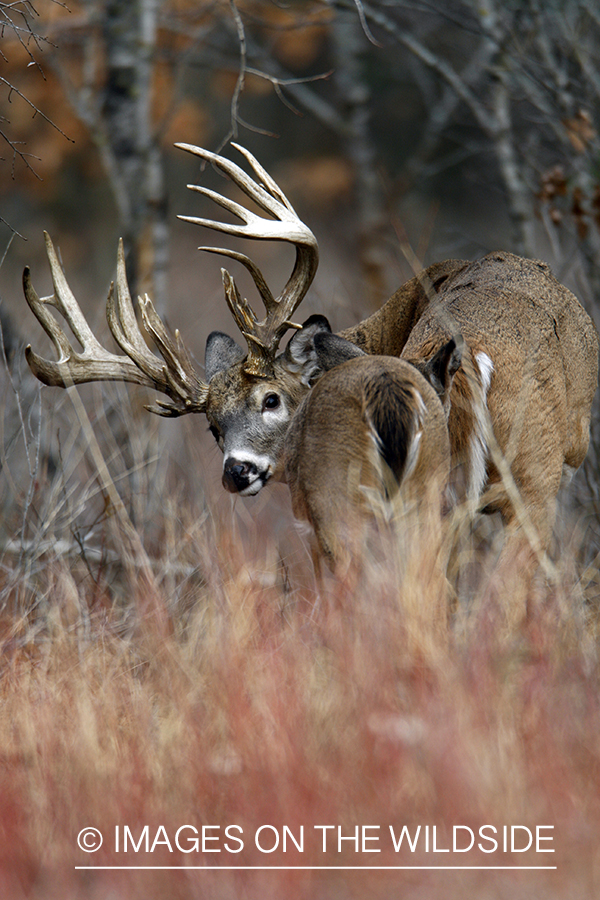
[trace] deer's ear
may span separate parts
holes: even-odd
[[[314,343],[318,361],[321,369],[323,372],[327,371],[351,359],[361,356],[366,356],[365,352],[353,343],[335,334],[322,332],[315,335]]]
[[[416,366],[433,387],[443,404],[448,397],[452,384],[454,376],[461,364],[464,341],[460,335],[446,343],[427,361]]]
[[[293,335],[284,352],[282,360],[289,371],[300,374],[301,380],[305,383],[311,385],[325,372],[354,357],[365,355],[356,345],[332,333],[328,320],[323,315],[313,315],[303,324],[302,328]]]
[[[213,331],[207,338],[205,353],[205,378],[208,383],[215,374],[230,367],[244,358],[246,354],[244,350],[230,337],[226,334],[218,331]]]

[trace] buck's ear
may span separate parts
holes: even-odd
[[[451,339],[444,345],[428,361],[416,366],[433,387],[443,403],[448,397],[454,377],[462,361],[462,354],[464,343],[461,335]]]
[[[325,372],[354,357],[365,355],[356,345],[332,333],[328,320],[323,315],[312,315],[292,337],[283,354],[285,364],[289,371],[299,373],[304,383],[311,384]]]
[[[226,334],[218,331],[213,331],[209,335],[207,339],[205,351],[205,378],[209,383],[213,376],[219,372],[230,367],[244,358],[246,354],[244,350],[230,337]]]

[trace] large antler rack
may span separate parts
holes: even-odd
[[[249,352],[241,367],[249,375],[264,377],[272,375],[274,359],[281,339],[287,330],[301,327],[291,321],[291,317],[310,287],[318,265],[318,245],[313,233],[300,219],[287,198],[276,183],[249,151],[236,144],[232,144],[247,160],[257,180],[252,178],[232,161],[197,146],[181,143],[176,145],[220,169],[252,200],[273,218],[267,218],[250,211],[234,201],[210,189],[196,185],[187,185],[190,189],[206,196],[241,220],[243,224],[232,224],[191,216],[178,216],[183,220],[239,237],[263,240],[278,240],[293,243],[296,248],[296,259],[293,271],[280,296],[274,297],[258,267],[244,254],[228,249],[204,246],[199,249],[227,256],[242,263],[251,274],[265,307],[266,317],[260,321],[247,300],[241,297],[234,280],[227,270],[222,269],[223,280],[226,299],[235,321],[247,342]]]
[[[66,387],[84,382],[114,380],[146,385],[168,395],[170,402],[158,401],[147,409],[157,414],[171,417],[193,412],[204,412],[208,386],[199,378],[178,332],[171,338],[148,296],[138,299],[143,327],[152,338],[162,356],[162,360],[150,351],[138,325],[126,277],[123,243],[119,242],[117,261],[116,287],[111,283],[107,304],[107,317],[112,336],[127,356],[117,355],[106,350],[94,336],[66,280],[50,237],[45,233],[46,248],[54,287],[54,294],[41,299],[32,286],[29,268],[25,268],[23,278],[25,296],[32,311],[54,344],[59,358],[55,361],[45,359],[34,352],[30,345],[26,349],[26,358],[34,374],[46,385]],[[83,349],[77,352],[48,307],[54,307],[64,318]]]

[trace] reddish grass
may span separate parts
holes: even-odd
[[[5,613],[0,691],[0,897],[10,900],[78,900],[82,898],[308,898],[548,898],[598,897],[596,856],[600,826],[600,672],[593,622],[587,620],[568,562],[558,583],[546,587],[528,623],[511,631],[502,626],[502,615],[482,599],[459,611],[447,630],[426,613],[439,605],[428,580],[401,580],[396,566],[366,566],[351,585],[332,583],[317,599],[308,570],[285,582],[273,551],[260,555],[228,530],[216,535],[211,522],[183,530],[174,542],[180,557],[201,559],[203,577],[182,593],[177,608],[163,585],[151,605],[131,582],[127,600],[115,601],[115,591],[55,561],[12,603],[25,612],[19,620]],[[553,853],[447,853],[393,851],[389,826],[398,831],[436,826],[438,847],[449,846],[453,827],[553,825]],[[80,871],[75,865],[326,865],[330,870],[280,871]],[[339,871],[334,865],[556,865],[553,871]],[[254,832],[262,825],[287,826],[297,839],[304,825],[304,851],[261,853],[254,844]],[[338,853],[336,833],[330,831],[325,854],[317,825],[339,825],[347,837],[358,826],[378,826],[379,853],[356,852],[348,840]],[[182,825],[221,826],[208,832],[221,853],[181,853],[175,846],[175,831]],[[128,825],[137,842],[146,824],[151,841],[163,837],[152,852],[114,852],[115,827]],[[88,825],[104,833],[104,847],[92,855],[77,849],[77,834]],[[225,826],[241,825],[245,848],[238,854],[224,851]],[[150,610],[158,602],[171,625],[166,633]]]

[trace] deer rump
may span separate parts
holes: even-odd
[[[285,441],[285,470],[295,516],[310,523],[314,531],[319,551],[331,564],[339,562],[343,555],[361,549],[365,523],[381,516],[387,516],[400,496],[403,510],[433,507],[439,517],[443,491],[450,469],[450,444],[444,411],[436,391],[412,365],[398,358],[365,356],[350,360],[328,371],[304,399],[291,422]]]
[[[548,544],[555,516],[555,499],[561,483],[566,483],[581,464],[588,450],[591,407],[598,380],[598,336],[592,321],[571,292],[558,282],[544,262],[519,258],[509,253],[493,253],[474,263],[459,265],[440,287],[436,302],[430,304],[412,329],[401,356],[420,367],[452,333],[462,333],[474,375],[469,377],[464,361],[452,384],[448,423],[455,476],[461,470],[460,487],[470,500],[489,511],[500,510],[506,523],[515,523],[516,514],[498,470],[492,461],[484,422],[488,414],[495,441],[504,457],[542,546]]]

